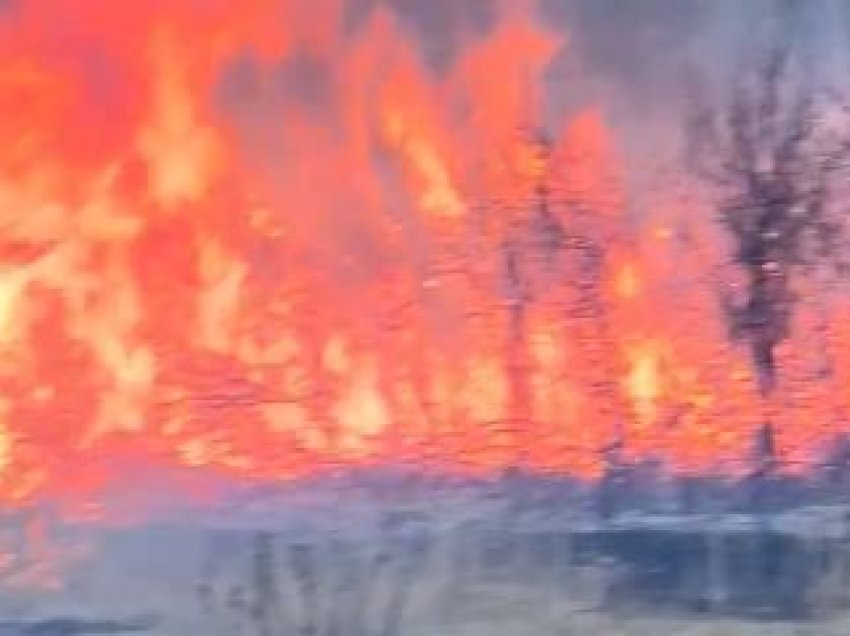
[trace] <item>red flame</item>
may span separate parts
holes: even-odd
[[[616,143],[601,112],[591,108],[569,119],[546,157],[519,132],[540,117],[542,75],[565,43],[534,21],[532,10],[510,0],[488,33],[461,33],[462,47],[447,69],[435,72],[414,37],[392,11],[376,8],[352,27],[340,1],[134,2],[22,0],[0,13],[0,409],[0,495],[14,501],[45,493],[90,493],[119,476],[103,458],[122,457],[240,473],[262,479],[290,479],[332,466],[405,461],[430,469],[489,471],[520,463],[535,469],[593,477],[603,468],[601,450],[618,435],[630,457],[656,456],[676,470],[704,470],[744,458],[763,409],[752,388],[745,358],[729,346],[710,286],[704,283],[714,241],[695,239],[686,247],[677,235],[683,211],[660,205],[645,213],[636,239],[626,228],[626,199]],[[511,320],[511,293],[499,272],[505,242],[528,215],[544,174],[556,184],[554,213],[564,227],[606,248],[597,313],[578,318],[567,310],[580,293],[566,274],[554,274],[525,308],[521,329]],[[782,453],[802,458],[837,429],[846,381],[827,389],[817,383],[775,413]],[[848,351],[846,319],[825,335],[832,352]],[[788,343],[788,368],[806,366],[806,344]],[[847,379],[850,364],[835,353],[834,377]]]

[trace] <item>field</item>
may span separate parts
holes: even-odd
[[[503,497],[456,492],[441,498],[414,496],[401,490],[390,499],[375,493],[358,497],[353,491],[281,497],[266,495],[214,511],[108,526],[95,522],[45,523],[45,512],[15,522],[29,529],[40,518],[41,542],[35,548],[31,531],[16,535],[9,519],[7,537],[18,536],[17,562],[7,564],[0,602],[0,635],[30,634],[146,633],[179,636],[192,634],[263,636],[443,636],[694,635],[847,635],[850,564],[843,523],[845,510],[837,506],[794,510],[759,518],[740,515],[623,515],[604,521],[541,510],[518,512]]]

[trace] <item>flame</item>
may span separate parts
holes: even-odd
[[[394,11],[375,5],[350,24],[343,1],[249,0],[239,3],[88,3],[84,22],[71,1],[23,0],[0,15],[0,380],[0,497],[16,503],[42,495],[83,497],[121,478],[99,458],[116,457],[276,481],[292,479],[330,467],[404,461],[439,470],[497,471],[511,464],[593,478],[606,468],[600,451],[618,436],[629,455],[659,457],[673,471],[702,471],[744,458],[766,407],[754,392],[744,352],[730,347],[706,275],[719,242],[710,237],[683,248],[679,225],[697,215],[670,201],[650,205],[636,230],[628,219],[624,162],[603,111],[592,104],[568,118],[544,147],[522,134],[544,118],[546,69],[569,45],[538,22],[531,4],[506,0],[486,33],[460,32],[457,54],[438,70]],[[833,354],[831,389],[821,382],[774,415],[784,456],[803,459],[843,426],[836,414],[848,404],[847,313],[835,307],[824,344]],[[585,247],[565,249],[535,225],[542,182],[548,186],[548,221],[604,253],[596,267]],[[810,347],[791,342],[782,360],[799,386]],[[793,420],[811,422],[803,434]]]
[[[656,417],[656,401],[662,393],[659,377],[659,356],[657,350],[649,342],[629,352],[630,364],[629,374],[626,379],[627,390],[634,404],[639,423],[645,426],[652,423]]]
[[[137,140],[138,151],[148,167],[148,190],[153,199],[166,209],[185,201],[198,201],[213,181],[218,164],[219,149],[214,129],[199,120],[196,102],[197,96],[189,85],[185,55],[175,41],[175,35],[165,30],[158,30],[151,34],[149,60],[154,81],[151,90],[150,122],[140,130]]]

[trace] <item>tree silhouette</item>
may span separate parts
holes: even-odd
[[[850,163],[850,128],[846,111],[803,80],[803,71],[787,46],[774,46],[732,86],[729,101],[718,107],[697,107],[689,124],[689,149],[692,168],[718,192],[717,216],[732,244],[732,260],[744,277],[742,292],[737,298],[724,289],[722,300],[732,338],[747,347],[759,394],[765,402],[775,397],[778,375],[777,348],[790,334],[798,280],[816,270],[841,272],[847,267],[840,249],[845,243],[845,216],[835,191]],[[776,458],[773,424],[765,421],[756,438],[757,476],[772,471]]]
[[[523,195],[511,203],[514,210],[501,238],[499,273],[510,319],[507,359],[512,399],[510,418],[515,429],[526,430],[527,440],[546,433],[532,421],[528,381],[528,315],[537,304],[554,303],[563,320],[569,325],[582,363],[582,384],[592,397],[595,409],[593,424],[605,423],[612,426],[613,434],[598,450],[606,470],[600,492],[600,507],[608,515],[627,472],[622,460],[623,426],[627,411],[622,402],[612,327],[603,287],[608,263],[605,245],[612,239],[600,214],[585,200],[584,193],[571,192],[565,183],[574,167],[560,156],[563,149],[543,130],[532,128],[523,140],[534,152],[537,169],[524,177]],[[518,438],[519,466],[523,466],[522,455],[522,438]]]

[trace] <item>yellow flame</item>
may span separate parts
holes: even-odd
[[[155,40],[151,50],[152,72],[155,80],[154,93],[153,116],[148,126],[141,131],[138,140],[139,151],[147,162],[151,177],[150,187],[154,198],[165,207],[182,202],[198,200],[207,190],[215,175],[218,165],[219,150],[216,137],[212,129],[201,124],[198,119],[192,92],[188,84],[188,68],[178,47],[171,35],[163,30]]]
[[[619,269],[616,278],[615,287],[617,295],[622,299],[627,300],[635,298],[639,292],[639,279],[635,267],[631,264],[626,264]]]
[[[650,343],[632,349],[629,353],[630,363],[629,373],[626,380],[626,387],[631,398],[636,412],[642,424],[647,425],[651,424],[655,418],[656,410],[656,401],[661,393],[659,377],[659,355],[656,347]]]
[[[395,111],[388,111],[384,118],[384,133],[388,140],[405,158],[417,175],[422,184],[418,206],[424,211],[438,216],[449,217],[456,217],[464,214],[465,206],[463,199],[454,186],[447,167],[437,151],[424,137],[410,130],[399,113]]]
[[[222,248],[211,242],[204,242],[201,248],[200,259],[200,272],[203,282],[198,301],[198,339],[203,346],[215,351],[229,351],[233,340],[242,283],[246,273],[245,263],[228,255]]]

